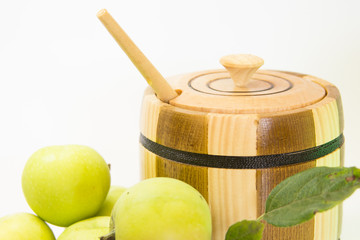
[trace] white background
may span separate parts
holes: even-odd
[[[102,8],[107,8],[114,17],[164,76],[221,67],[217,60],[222,56],[233,53],[252,53],[265,59],[264,69],[278,69],[312,74],[334,83],[341,91],[345,114],[346,166],[360,165],[358,161],[360,126],[360,93],[360,60],[360,5],[358,0],[303,0],[299,1],[279,0],[240,1],[236,0],[184,0],[180,1],[148,0],[117,1],[103,0],[63,0],[59,1],[43,0],[0,0],[0,197],[0,216],[22,211],[31,211],[26,203],[21,190],[21,173],[27,158],[39,148],[50,145],[74,143],[88,145],[96,149],[112,166],[112,182],[117,185],[130,186],[139,181],[138,139],[139,133],[139,117],[142,94],[147,85],[145,81],[94,15]],[[343,240],[358,240],[360,190],[344,203]],[[62,228],[54,228],[57,236]]]

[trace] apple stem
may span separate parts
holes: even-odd
[[[109,233],[105,235],[100,237],[100,240],[115,240],[115,231],[114,230]]]

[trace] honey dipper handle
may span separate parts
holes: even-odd
[[[134,43],[108,12],[106,9],[101,9],[97,14],[97,16],[122,49],[125,52],[136,67],[156,93],[158,98],[163,101],[166,102],[178,96],[177,92],[175,91],[158,71]]]
[[[247,54],[237,54],[235,55],[231,55],[225,56],[220,59],[220,63],[227,69],[230,75],[236,86],[241,87],[246,87],[246,86],[250,79],[253,74],[254,73],[255,73],[257,69],[263,65],[264,61],[262,58],[253,55]]]

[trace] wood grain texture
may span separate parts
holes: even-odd
[[[303,78],[303,77],[309,75],[307,74],[301,73],[289,71],[278,71],[284,73],[291,75],[297,76]]]
[[[339,127],[339,131],[341,134],[344,130],[344,117],[342,101],[340,93],[336,86],[324,80],[310,75],[305,75],[307,76],[303,76],[303,78],[317,83],[318,84],[322,86],[327,90],[327,94],[325,98],[321,101],[311,106],[309,106],[306,108],[313,109],[320,107],[321,109],[321,105],[326,105],[327,103],[331,103],[335,100],[337,107],[332,106],[332,108],[336,111],[337,111],[338,116],[334,116],[338,119],[339,124],[338,129]]]
[[[265,211],[265,203],[268,196],[274,187],[286,178],[304,170],[311,168],[315,166],[315,161],[311,161],[305,163],[273,168],[257,170],[256,175],[257,200],[257,216],[262,215]],[[309,221],[304,223],[293,227],[283,228],[276,227],[266,223],[265,225],[263,239],[261,240],[272,240],[276,239],[291,240],[314,240],[314,220]]]
[[[267,115],[265,114],[260,116],[257,132],[257,155],[265,155],[272,154],[287,153],[311,148],[316,146],[316,141],[314,121],[312,111],[303,111],[295,110],[293,111]]]
[[[160,144],[174,149],[205,154],[208,152],[208,131],[207,133],[208,125],[206,115],[205,113],[199,113],[181,109],[175,108],[171,106],[162,106],[159,113],[156,138],[156,142]],[[156,168],[157,176],[171,177],[179,179],[191,185],[195,188],[208,200],[208,173],[206,167],[199,167],[176,162],[157,156],[156,159]]]
[[[189,184],[199,191],[202,194],[206,201],[209,201],[208,194],[208,171],[207,167],[202,167],[185,164],[176,162],[157,156],[156,157],[156,176],[176,178],[183,181]]]
[[[141,113],[140,118],[140,132],[152,141],[156,141],[156,136],[158,121],[159,114],[161,106],[165,104],[159,101],[156,97],[153,90],[149,86],[144,92],[142,103]],[[139,148],[140,154],[140,164],[141,166],[140,171],[140,175],[141,179],[145,179],[149,178],[156,177],[156,156],[147,150],[140,144]]]
[[[195,112],[178,108],[175,108],[171,106],[163,106],[160,110],[159,114],[156,137],[156,142],[160,144],[174,149],[191,152],[200,153],[208,153],[208,126],[206,114],[207,113]]]
[[[333,99],[329,98],[323,101],[328,101],[328,103],[321,106],[313,109],[314,122],[316,131],[316,144],[319,145],[323,144],[332,140],[339,136],[342,133],[340,127],[340,122],[337,102]]]
[[[316,214],[315,217],[315,236],[314,240],[322,240],[326,239],[333,240],[339,240],[341,231],[342,211],[342,205],[339,205],[325,212]],[[334,152],[316,161],[316,166],[323,166],[336,167],[341,166],[341,161],[342,149],[339,149]]]
[[[319,85],[310,81],[305,81],[299,77],[279,72],[266,70],[259,70],[253,76],[247,87],[235,87],[227,72],[210,70],[191,74],[187,74],[182,77],[177,76],[168,80],[174,88],[182,90],[182,94],[170,101],[170,104],[182,108],[196,111],[218,113],[242,114],[247,113],[253,114],[258,113],[270,113],[301,108],[312,104],[321,100],[326,94],[325,90]],[[218,85],[211,86],[216,83],[222,83]]]
[[[256,152],[258,116],[257,114],[236,115],[232,114],[224,114],[210,113],[207,115],[208,121],[208,153],[213,155],[234,156],[255,156]]]
[[[227,169],[209,168],[208,173],[208,180],[209,202],[211,209],[213,220],[213,240],[224,239],[228,228],[233,224],[244,219],[256,219],[257,198],[256,187],[256,170]],[[228,114],[208,113],[208,150],[209,154],[228,156],[252,156],[256,155],[256,134],[258,119],[257,114],[238,115]]]
[[[312,107],[316,132],[316,143],[319,145],[327,142],[331,139],[333,139],[340,135],[343,131],[344,126],[343,113],[340,94],[336,87],[318,78],[311,76],[306,76],[304,77],[310,80],[315,81],[324,86],[327,90],[327,97],[322,101],[322,105],[318,104]],[[342,217],[342,206],[340,205],[325,212],[317,214],[315,217],[315,240],[324,240],[322,239],[336,240],[340,238]],[[324,157],[317,159],[316,166],[325,166],[334,167],[343,166],[344,157],[343,159],[344,147],[343,147]]]
[[[141,164],[140,173],[140,178],[142,179],[146,179],[150,178],[157,177],[157,168],[156,170],[157,164],[156,159],[156,155],[146,149],[140,144],[139,148],[140,156],[140,166]]]
[[[245,219],[249,220],[256,219],[257,209],[256,173],[256,170],[221,169],[215,168],[209,168],[208,173],[208,181],[209,203],[211,207],[213,230],[213,240],[223,240],[228,229],[232,224]]]
[[[140,119],[140,132],[149,139],[153,141],[156,141],[157,128],[160,111],[161,107],[165,105],[165,104],[159,101],[155,96],[153,91],[149,86],[144,92],[144,96],[143,96],[141,112]]]

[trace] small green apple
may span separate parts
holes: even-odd
[[[51,146],[43,148],[35,152],[28,160],[23,171],[22,178],[22,186],[25,197],[29,205],[36,214],[44,220],[54,225],[66,227],[76,222],[96,215],[107,195],[110,185],[110,172],[107,164],[101,156],[96,151],[89,147],[78,145],[64,145],[60,146]]]
[[[0,240],[32,240],[36,239],[47,240],[55,240],[54,234],[47,224],[42,220],[38,217],[32,214],[28,213],[19,213],[10,215],[0,218]]]
[[[110,217],[108,216],[98,216],[75,223],[64,230],[64,232],[59,236],[57,240],[99,240],[99,236],[100,237],[108,233],[109,233],[109,227]]]
[[[211,216],[209,206],[201,194],[191,186],[179,180],[159,177],[161,178],[151,178],[143,181],[126,190],[121,196],[114,207],[112,213],[110,227],[115,229],[116,240],[191,240],[210,240],[212,228],[211,223]],[[115,239],[110,234],[100,239]]]
[[[99,211],[96,215],[99,216],[111,216],[111,212],[116,202],[122,194],[122,193],[126,191],[126,188],[119,186],[111,186],[106,198]]]

